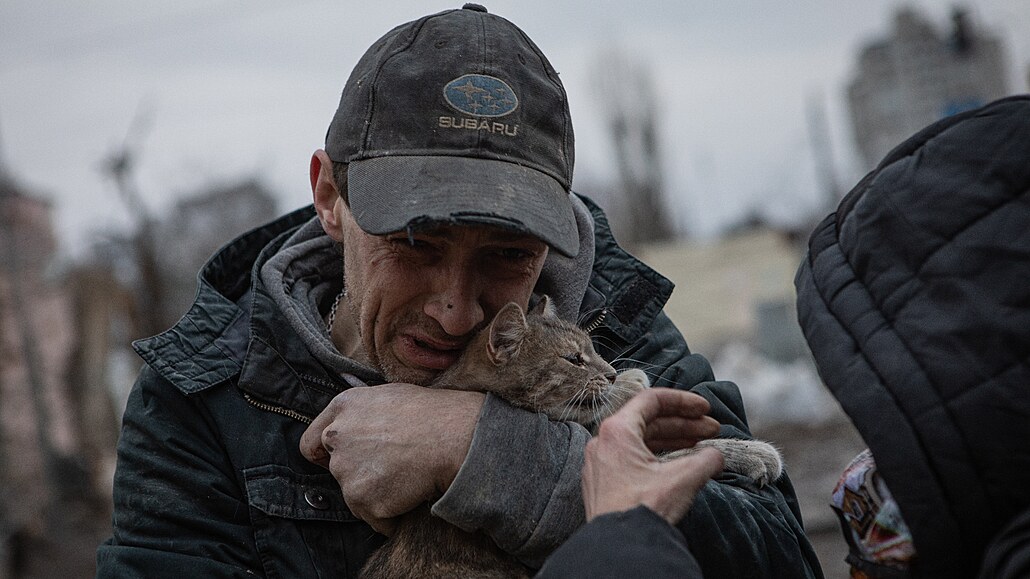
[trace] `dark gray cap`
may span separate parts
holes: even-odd
[[[573,257],[579,250],[579,240],[570,197],[575,143],[566,94],[556,72],[533,42],[514,24],[471,3],[460,9],[439,13],[399,26],[378,40],[363,56],[351,74],[326,137],[326,151],[333,161],[348,163],[348,200],[357,224],[368,233],[380,235],[430,223],[486,224],[528,232],[563,254]]]

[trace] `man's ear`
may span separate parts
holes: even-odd
[[[342,225],[338,210],[343,210],[341,196],[335,182],[332,169],[332,162],[324,150],[319,149],[312,156],[310,164],[309,173],[315,209],[324,230],[330,237],[339,242],[343,242]]]
[[[489,337],[487,350],[491,361],[496,365],[505,364],[517,355],[526,336],[528,327],[525,317],[520,306],[513,302],[509,302],[495,316],[488,329]]]

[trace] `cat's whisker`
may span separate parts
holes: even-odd
[[[666,383],[672,387],[678,384],[673,380],[654,373],[647,373],[651,378],[651,386],[659,386],[664,385],[661,383]]]
[[[632,358],[630,357],[621,356],[614,358],[610,363],[613,364],[627,362],[632,363],[638,366],[643,367],[648,367],[652,368],[661,367],[661,366]]]
[[[656,365],[647,365],[651,367],[649,368],[642,367],[635,367],[635,369],[639,369],[651,378],[652,386],[657,385],[658,382],[668,382],[674,384],[676,383],[672,380],[664,377],[659,372],[649,369],[659,367]]]
[[[558,417],[558,421],[566,421],[571,409],[572,398],[563,404],[561,411]]]
[[[628,352],[632,349],[632,345],[626,345],[620,349],[616,347],[618,345],[613,342],[607,346],[614,352],[613,358],[621,358]],[[601,338],[600,336],[597,338]]]
[[[584,393],[582,390],[577,392],[575,396],[570,400],[569,407],[569,412],[570,418],[576,411],[580,406],[584,397]]]
[[[623,394],[628,393],[634,390],[634,388],[627,384],[621,383],[617,381],[611,386],[611,392],[614,394]]]
[[[598,346],[609,351],[607,357],[614,358],[623,354],[625,350],[620,351],[619,346],[613,339],[602,336],[594,336],[592,337],[596,344],[595,349],[599,352],[603,351],[596,346]]]
[[[605,418],[613,413],[614,407],[610,393],[610,389],[606,389],[601,391],[601,403],[595,407],[595,415],[594,419],[595,423],[598,423]]]
[[[563,421],[571,417],[575,410],[579,405],[585,395],[585,390],[581,389],[565,403],[561,416],[561,420]]]
[[[617,346],[617,342],[613,339],[607,336],[599,335],[592,335],[591,339],[609,348],[614,350]]]
[[[594,308],[580,313],[577,319],[576,326],[582,327],[587,320],[593,320],[601,312],[603,308]]]
[[[574,411],[576,411],[578,416],[582,409],[585,401],[589,394],[589,391],[586,389],[581,389],[576,398],[576,402],[573,406]]]

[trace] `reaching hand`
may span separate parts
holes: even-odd
[[[660,462],[653,452],[693,447],[700,440],[717,435],[719,422],[706,415],[710,408],[705,398],[693,393],[665,388],[650,388],[635,395],[617,412],[602,422],[597,435],[587,444],[582,477],[583,497],[588,521],[601,514],[628,510],[642,504],[653,510],[672,524],[678,523],[687,512],[696,494],[707,480],[722,470],[723,457],[717,450],[709,448],[666,462]]]
[[[442,495],[453,481],[468,452],[476,422],[485,397],[482,393],[432,389],[400,383],[368,387],[352,388],[336,396],[301,436],[300,449],[305,458],[329,469],[339,483],[346,503],[354,515],[364,520],[380,533],[391,535],[395,523],[394,518]]]

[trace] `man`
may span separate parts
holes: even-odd
[[[603,214],[593,203],[570,192],[574,139],[564,89],[544,55],[518,28],[473,4],[396,27],[371,47],[353,70],[326,138],[326,147],[313,155],[309,171],[315,206],[297,211],[228,244],[203,268],[197,303],[174,329],[135,345],[146,363],[127,406],[115,483],[114,537],[98,550],[99,575],[300,576],[354,576],[398,515],[431,500],[433,513],[460,527],[485,532],[502,548],[534,568],[584,521],[579,475],[588,434],[580,425],[552,422],[483,394],[419,388],[452,363],[470,338],[508,301],[527,307],[536,295],[549,294],[563,317],[588,325],[603,356],[646,366],[658,384],[691,389],[708,401],[724,435],[748,436],[742,404],[734,384],[714,381],[707,361],[692,353],[661,309],[672,284],[615,245]],[[743,476],[727,475],[700,493],[682,527],[699,552],[700,565],[710,577],[819,577],[818,563],[804,535],[789,479],[758,490]]]

